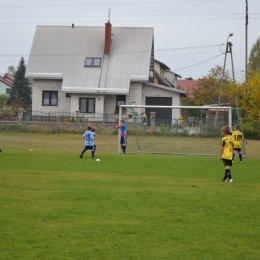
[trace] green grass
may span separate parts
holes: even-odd
[[[113,143],[117,137],[100,137],[97,154],[101,161],[97,162],[90,157],[89,152],[81,160],[78,156],[82,148],[81,135],[57,135],[5,133],[0,143],[4,153],[0,155],[0,229],[0,259],[122,259],[243,259],[260,259],[259,234],[259,217],[260,213],[259,200],[260,187],[258,158],[246,158],[242,164],[236,161],[232,168],[233,184],[219,182],[224,174],[224,167],[217,157],[202,157],[163,155],[137,155],[133,154],[121,155],[107,152]],[[34,148],[34,152],[29,152],[30,147]]]

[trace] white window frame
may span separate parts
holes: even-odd
[[[42,94],[42,106],[58,106],[58,91],[43,91]],[[48,104],[45,102],[47,99],[45,98],[45,94],[48,94],[48,100]]]
[[[80,98],[79,101],[79,107],[80,113],[95,113],[95,98]],[[82,108],[82,100],[86,100],[85,108]],[[93,103],[93,104],[90,103],[94,102]]]
[[[86,57],[84,67],[101,67],[102,58],[98,57]],[[88,60],[88,65],[87,63]]]

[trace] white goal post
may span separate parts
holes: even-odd
[[[221,126],[228,125],[232,130],[232,107],[228,106],[160,106],[136,105],[119,105],[119,123],[123,119],[127,126],[128,141],[127,146],[127,153],[154,153],[177,154],[202,155],[213,155],[215,156],[219,154],[219,141],[215,140],[222,138]],[[120,140],[120,132],[118,138],[118,153],[121,153]]]

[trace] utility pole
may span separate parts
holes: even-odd
[[[248,64],[248,0],[246,0],[246,7],[245,22],[245,75],[247,78],[247,74],[248,70],[247,72],[248,68],[247,70]]]
[[[227,41],[225,53],[224,63],[222,75],[221,83],[219,91],[218,102],[218,106],[220,106],[221,96],[222,85],[224,81],[225,72],[226,64],[227,55],[229,52],[231,57],[232,73],[233,81],[235,81],[234,66],[233,60],[232,47],[233,46],[232,42],[230,42],[228,41],[229,37],[233,36],[233,33],[230,33],[227,39]],[[215,120],[214,125],[216,125],[218,117],[218,110],[217,108],[215,116]],[[236,99],[236,105],[238,109],[238,103]]]
[[[225,56],[223,71],[222,78],[222,82],[224,78],[224,77],[226,62],[226,58],[228,53],[230,53],[231,57],[232,73],[233,80],[235,81],[234,66],[233,59],[232,48],[233,44],[231,42],[227,42]]]

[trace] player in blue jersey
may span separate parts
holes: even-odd
[[[120,140],[120,144],[122,151],[123,154],[126,154],[126,150],[127,136],[127,128],[124,122],[124,120],[121,120],[120,123],[120,125],[115,128],[120,129],[121,136]]]
[[[94,137],[96,137],[96,128],[94,127],[92,127],[91,131],[92,131],[94,139],[93,138],[93,143],[94,155],[95,157],[96,145],[94,141],[94,140],[98,140]]]
[[[87,131],[83,134],[84,142],[85,146],[81,153],[79,157],[82,158],[84,153],[88,150],[91,150],[92,156],[92,158],[96,157],[94,155],[94,142],[93,144],[94,136],[92,130],[91,132],[92,126],[90,125],[87,126]]]

